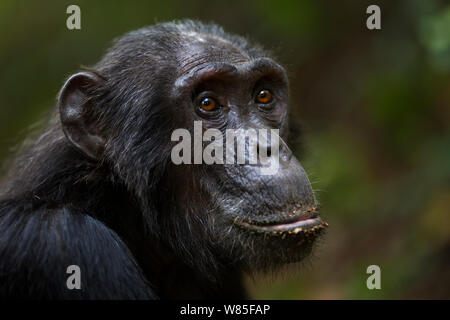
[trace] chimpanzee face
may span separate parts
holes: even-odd
[[[298,260],[310,251],[313,239],[322,232],[326,224],[320,219],[315,198],[306,173],[285,142],[287,133],[288,81],[284,69],[269,57],[252,58],[226,40],[191,34],[194,42],[189,42],[181,49],[180,58],[171,98],[176,112],[184,121],[183,127],[195,135],[195,123],[202,123],[197,128],[201,138],[211,129],[216,130],[215,141],[207,134],[196,150],[192,143],[192,158],[206,150],[211,140],[217,147],[215,162],[207,164],[193,161],[180,165],[191,172],[202,172],[203,179],[195,189],[208,200],[208,212],[200,215],[207,232],[213,243],[220,245],[222,252],[227,252],[230,259],[250,265],[258,264],[264,266]],[[230,140],[243,143],[242,162],[238,162],[238,152],[236,145],[226,145]],[[248,163],[252,154],[257,159],[264,158],[264,162]],[[267,132],[267,138],[262,140],[259,134]],[[245,134],[253,130],[257,138]],[[226,133],[234,130],[235,137]],[[188,181],[182,185],[192,186]],[[227,150],[232,156],[227,159]],[[198,166],[198,168],[185,168],[189,166]],[[183,52],[191,52],[187,56]]]

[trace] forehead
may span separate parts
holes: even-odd
[[[251,61],[251,57],[244,51],[238,48],[230,41],[214,35],[190,31],[186,31],[181,34],[183,40],[179,50],[177,53],[177,58],[179,66],[179,76],[189,73],[193,69],[204,64],[219,62],[228,63],[232,65],[237,65],[246,63]]]

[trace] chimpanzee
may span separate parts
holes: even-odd
[[[117,40],[100,62],[69,77],[59,93],[57,106],[43,133],[23,147],[3,180],[0,196],[0,297],[34,299],[156,299],[247,298],[242,276],[255,271],[271,271],[284,264],[299,261],[310,253],[318,236],[322,234],[327,225],[318,215],[317,203],[305,172],[285,143],[288,132],[288,81],[285,70],[259,46],[250,44],[246,39],[226,33],[217,25],[185,20],[149,26],[129,33]],[[260,174],[259,165],[241,164],[175,164],[171,159],[173,131],[180,127],[192,132],[195,121],[202,121],[203,129],[215,128],[223,132],[228,129],[278,129],[281,140],[278,153],[258,142],[258,148],[266,148],[267,154],[279,157],[279,170],[271,175]],[[69,266],[79,266],[80,285],[75,288],[68,286]]]

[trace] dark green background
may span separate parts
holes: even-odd
[[[128,31],[157,22],[181,18],[196,18],[221,24],[228,31],[248,36],[270,49],[289,70],[291,82],[291,116],[302,125],[304,144],[294,147],[309,174],[322,206],[322,214],[330,224],[329,232],[312,259],[299,268],[295,265],[279,275],[258,275],[248,283],[254,298],[450,298],[450,3],[433,0],[395,1],[208,1],[26,1],[0,0],[0,161],[4,162],[12,150],[52,107],[59,89],[66,77],[84,65],[95,64],[114,38]],[[66,7],[71,4],[80,5],[82,15],[82,30],[72,32],[66,28]],[[378,4],[382,11],[382,30],[371,31],[366,28],[366,9],[369,4]],[[372,264],[380,265],[382,273],[382,289],[370,291],[366,287],[366,267]]]

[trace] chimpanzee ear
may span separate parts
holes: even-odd
[[[99,159],[104,151],[105,141],[100,132],[95,110],[95,102],[90,95],[94,88],[98,88],[103,80],[98,76],[93,73],[87,72],[81,72],[71,76],[64,85],[59,96],[59,109],[62,128],[68,140],[78,149],[88,156],[94,159]]]

